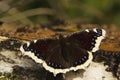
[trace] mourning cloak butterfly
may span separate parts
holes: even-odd
[[[106,32],[102,29],[94,29],[90,30],[86,29],[86,30],[81,32],[77,32],[70,34],[66,36],[64,35],[60,35],[59,37],[49,38],[45,38],[37,40],[32,40],[34,41],[24,43],[21,47],[20,49],[23,54],[28,56],[30,57],[38,63],[41,63],[44,68],[49,71],[53,73],[54,75],[55,76],[60,73],[65,73],[73,70],[75,71],[79,69],[83,69],[89,65],[93,58],[92,52],[94,52],[98,50],[99,48],[100,42],[101,44],[102,39],[104,39]]]

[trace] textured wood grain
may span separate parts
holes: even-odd
[[[5,24],[1,26],[0,29],[0,35],[8,37],[11,37],[16,38],[22,40],[30,40],[37,39],[41,38],[52,37],[59,33],[60,34],[67,34],[77,31],[81,31],[85,29],[94,28],[102,28],[106,30],[107,34],[106,33],[106,38],[102,43],[100,47],[100,48],[104,50],[115,51],[120,51],[120,31],[116,26],[112,25],[101,25],[103,26],[89,24],[83,25],[74,24],[70,25],[70,24],[62,26],[61,25],[59,26],[52,26],[52,29],[51,26],[47,26],[47,29],[45,26],[45,28],[40,25],[33,25],[35,26],[26,25],[21,27],[16,25],[17,24]]]

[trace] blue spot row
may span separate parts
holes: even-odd
[[[90,45],[91,43],[90,49],[93,49],[95,45],[96,41],[95,43],[95,38],[92,38],[91,42]]]
[[[82,64],[88,59],[87,56],[85,56],[80,59],[81,60],[76,61],[74,65],[76,66],[80,64]]]
[[[55,68],[61,68],[63,67],[59,64],[56,64],[52,62],[47,62],[48,65]]]
[[[102,30],[101,29],[97,29],[97,35],[98,37],[102,36]]]

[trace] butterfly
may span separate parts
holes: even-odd
[[[36,40],[28,41],[21,46],[20,49],[23,54],[28,56],[33,59],[36,63],[38,63],[42,64],[43,67],[50,72],[52,72],[54,75],[55,76],[60,73],[66,73],[70,71],[75,71],[81,69],[85,69],[91,62],[93,58],[93,57],[92,53],[97,51],[99,48],[101,41],[105,38],[106,32],[104,29],[99,29],[94,28],[96,29],[87,29],[83,31],[80,31],[76,32],[66,35],[62,35],[55,37],[48,38],[44,38]]]

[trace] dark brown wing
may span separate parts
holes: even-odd
[[[67,62],[66,62],[61,53],[63,52],[61,52],[62,46],[61,48],[60,41],[56,38],[44,38],[46,39],[41,39],[32,41],[24,44],[22,47],[21,51],[25,53],[25,55],[27,55],[34,59],[36,62],[36,57],[41,60],[45,61],[49,67],[50,66],[56,68],[65,68],[67,67],[69,63]],[[42,63],[41,61],[40,63]],[[31,56],[32,55],[34,56]]]
[[[77,32],[70,35],[66,37],[66,42],[67,42],[78,45],[79,47],[88,51],[94,52],[98,50],[100,44],[102,39],[105,37],[105,31],[102,29],[94,29],[90,30],[86,30],[81,32]]]
[[[88,30],[71,34],[66,37],[63,37],[59,39],[55,38],[48,38],[36,40],[26,43],[20,48],[21,51],[25,53],[25,55],[27,55],[29,56],[37,62],[40,63],[42,63],[44,68],[49,71],[54,73],[55,74],[61,73],[65,73],[71,70],[76,70],[81,69],[87,66],[88,66],[92,59],[92,52],[94,52],[99,49],[98,48],[102,39],[103,39],[105,35],[105,31],[101,29],[96,29],[92,30]]]
[[[33,57],[36,57],[41,60],[44,60],[47,64],[47,65],[57,69],[64,69],[68,68],[82,64],[87,60],[89,55],[88,52],[82,49],[78,46],[74,44],[67,44],[67,42],[63,42],[66,44],[62,45],[60,44],[60,40],[53,38],[48,38],[44,39],[40,39],[36,41],[32,41],[28,44],[29,43],[26,43],[22,46],[24,51],[21,52],[25,52],[25,54],[28,52],[32,52],[28,54],[26,54],[34,59],[37,59]],[[34,56],[31,56],[32,55]]]
[[[66,42],[65,46],[62,53],[61,53],[66,62],[70,63],[69,64],[68,68],[69,67],[75,67],[81,65],[82,65],[88,60],[90,60],[91,62],[92,58],[92,57],[89,56],[93,54],[91,52],[89,55],[88,51],[85,50],[81,48],[77,45],[72,43]],[[87,64],[89,64],[88,62]],[[85,67],[85,66],[84,65],[84,67]]]
[[[47,57],[48,56],[52,53],[49,53],[54,50],[58,45],[59,47],[59,41],[55,38],[44,38],[46,39],[33,40],[35,41],[28,42],[23,45],[23,48],[25,52],[29,52],[30,51],[36,55],[34,56],[38,56],[36,57],[41,58],[45,60]]]

